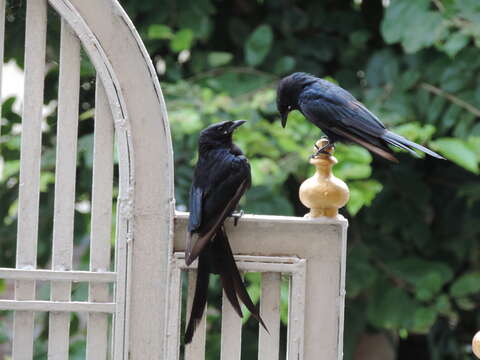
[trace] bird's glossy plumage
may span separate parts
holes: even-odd
[[[241,197],[250,186],[251,182],[250,167],[248,161],[241,151],[232,141],[232,132],[245,121],[227,121],[212,125],[201,132],[199,140],[199,159],[194,174],[190,195],[189,207],[190,213],[189,218],[185,261],[188,266],[197,258],[199,258],[196,288],[190,317],[185,334],[185,343],[189,343],[192,339],[196,327],[202,316],[206,305],[209,274],[214,273],[220,275],[222,286],[228,299],[238,314],[242,316],[239,300],[243,302],[254,316],[264,325],[256,308],[247,293],[233,256],[223,224],[225,219],[233,212]]]
[[[285,126],[288,114],[292,110],[298,110],[303,113],[306,118],[321,129],[328,137],[331,143],[338,141],[356,143],[385,158],[392,161],[398,161],[389,147],[391,145],[404,149],[415,155],[417,154],[412,148],[420,150],[434,157],[444,159],[440,155],[428,149],[386,129],[382,122],[361,103],[346,90],[330,82],[305,73],[295,73],[282,79],[278,85],[277,94],[277,107],[282,117],[282,125]]]

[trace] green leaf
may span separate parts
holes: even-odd
[[[370,85],[377,86],[381,84],[393,82],[397,78],[399,70],[399,66],[397,57],[394,53],[389,50],[382,50],[377,52],[371,57],[366,70],[366,77]]]
[[[376,292],[369,303],[369,307],[367,311],[369,322],[374,326],[387,329],[398,329],[404,327],[408,318],[407,314],[411,313],[415,305],[412,299],[407,294],[405,291],[399,288],[389,286],[383,281],[377,284]]]
[[[274,66],[273,70],[276,74],[283,75],[291,71],[294,67],[296,63],[296,61],[293,57],[289,56],[284,56],[277,60],[277,61]]]
[[[433,148],[439,152],[443,155],[448,159],[454,162],[460,166],[474,173],[478,174],[479,170],[477,158],[475,151],[471,149],[467,142],[456,138],[441,138],[431,143]]]
[[[147,37],[154,40],[161,39],[170,39],[173,37],[173,33],[170,27],[169,27],[165,25],[157,24],[152,24],[148,29]]]
[[[455,301],[458,307],[463,310],[466,311],[470,311],[474,310],[477,306],[475,302],[471,299],[468,297],[458,297],[460,298],[455,298]]]
[[[344,161],[340,163],[335,167],[334,172],[336,176],[344,180],[349,179],[355,180],[368,178],[371,174],[371,168],[368,164],[364,164],[353,162]]]
[[[245,44],[245,59],[247,63],[252,66],[256,66],[261,64],[270,51],[273,39],[273,32],[270,26],[265,24],[258,27],[253,31],[248,38]]]
[[[448,295],[443,294],[443,295],[438,296],[435,303],[435,307],[438,312],[443,315],[447,315],[450,314],[452,309],[450,300],[448,296]]]
[[[402,42],[406,53],[413,53],[418,51],[423,48],[433,45],[442,35],[441,31],[443,19],[441,15],[435,12],[430,11],[423,14],[423,16],[416,18],[418,19],[414,27],[411,23],[405,30],[404,37]]]
[[[213,67],[217,67],[225,65],[229,63],[233,59],[233,55],[231,53],[225,52],[212,52],[208,54],[207,59],[209,65]]]
[[[418,307],[413,314],[413,322],[412,331],[417,333],[426,334],[428,333],[431,327],[435,322],[438,314],[434,307]]]
[[[441,47],[443,51],[444,51],[451,57],[453,57],[468,44],[470,38],[464,34],[458,32],[453,35],[449,37],[445,44]]]
[[[370,164],[372,161],[372,156],[369,151],[362,147],[357,145],[347,145],[338,143],[334,145],[336,148],[335,152],[335,156],[338,160],[340,164],[345,161],[349,161],[358,163],[363,164]]]
[[[378,181],[371,179],[373,180],[361,181],[357,181],[349,182],[350,196],[349,202],[347,204],[347,208],[350,214],[353,216],[358,213],[361,208],[366,205],[370,205],[373,200],[378,193],[382,190],[383,186]]]
[[[454,297],[462,297],[479,292],[480,292],[480,271],[475,271],[477,272],[472,272],[465,274],[461,276],[454,282],[450,288],[450,294]]]
[[[393,1],[391,5],[386,8],[385,15],[381,25],[381,31],[385,41],[390,44],[398,42],[401,42],[404,48],[407,53],[413,53],[425,47],[433,45],[437,40],[443,36],[443,18],[438,12],[429,10],[430,6],[430,1],[426,0],[418,0],[414,1]]]
[[[170,44],[170,48],[175,52],[180,52],[180,51],[189,49],[193,45],[192,44],[194,37],[193,31],[190,29],[186,28],[177,32],[171,40]]]
[[[440,262],[428,261],[415,257],[410,257],[404,259],[388,262],[387,265],[390,271],[398,277],[406,281],[415,286],[417,299],[424,301],[430,300],[440,291],[444,284],[451,280],[453,277],[453,272],[447,265]]]
[[[349,253],[349,261],[347,265],[347,273],[346,280],[347,296],[350,298],[354,298],[358,296],[362,291],[369,288],[376,280],[378,275],[376,270],[366,261],[353,260]]]
[[[278,163],[271,159],[265,158],[259,159],[250,159],[251,168],[253,183],[255,185],[266,185],[271,184],[272,178],[276,178],[283,177],[283,172]]]

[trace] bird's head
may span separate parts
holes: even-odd
[[[298,109],[298,99],[301,92],[305,86],[315,81],[313,76],[306,73],[296,72],[280,80],[277,89],[277,108],[281,116],[281,122],[283,127],[286,126],[288,115],[290,111]]]
[[[199,144],[201,148],[204,147],[210,148],[211,147],[222,147],[220,146],[230,147],[232,144],[232,135],[235,130],[246,122],[245,120],[239,120],[235,121],[225,121],[213,124],[201,131],[199,139]]]

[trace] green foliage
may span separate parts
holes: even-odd
[[[440,153],[459,165],[477,174],[479,170],[478,165],[478,157],[476,153],[474,148],[465,141],[461,139],[451,138],[440,138],[433,143],[433,147],[437,149]]]
[[[450,294],[454,297],[462,297],[480,292],[480,271],[473,272],[467,273],[458,278],[452,285],[450,289]]]
[[[272,28],[268,25],[261,25],[250,35],[245,43],[245,60],[248,65],[255,66],[260,65],[263,61],[269,52],[272,44],[273,36]]]
[[[381,27],[383,36],[386,42],[390,44],[392,43],[401,42],[404,48],[407,53],[414,53],[421,49],[432,45],[441,38],[443,27],[443,17],[436,11],[430,10],[430,0],[418,0],[416,1],[395,1],[386,9],[386,13]]]
[[[441,153],[451,161],[439,161],[426,157],[416,159],[398,150],[399,165],[387,164],[360,147],[338,144],[335,154],[339,161],[333,171],[350,186],[351,198],[344,213],[350,220],[347,277],[345,359],[352,359],[357,342],[365,332],[386,332],[401,339],[403,350],[420,334],[431,360],[469,358],[468,345],[472,335],[480,326],[478,318],[480,217],[480,186],[478,180],[480,153],[480,81],[480,6],[478,0],[393,0],[385,10],[379,1],[292,1],[287,4],[273,0],[224,2],[205,0],[122,0],[123,4],[145,42],[154,62],[165,66],[160,78],[169,113],[175,156],[175,195],[178,208],[185,210],[196,154],[197,133],[210,123],[226,120],[248,120],[234,138],[252,162],[253,186],[240,206],[247,212],[301,216],[306,212],[298,200],[298,185],[314,171],[307,161],[314,143],[322,134],[297,111],[290,114],[287,128],[281,129],[275,103],[275,86],[280,77],[294,71],[303,71],[327,78],[348,89],[394,131]],[[14,266],[20,137],[17,130],[21,119],[11,97],[3,102],[0,156],[4,164],[0,187],[0,266]],[[48,130],[43,133],[40,222],[39,227],[39,266],[45,266],[50,260],[54,184],[56,112],[47,117]],[[94,97],[94,70],[88,61],[83,61],[78,168],[77,203],[90,199],[92,156],[92,120]],[[22,67],[24,2],[7,1],[6,61],[13,59]],[[57,94],[59,21],[50,12],[45,103],[55,99]],[[207,359],[215,358],[219,342],[219,281],[213,279],[210,290],[209,333]],[[88,249],[89,215],[78,211],[75,215],[75,243],[79,249]],[[253,358],[256,328],[249,319],[244,326],[244,357]],[[284,325],[288,319],[288,287],[284,279],[282,283],[281,319]],[[259,275],[248,275],[249,291],[256,300],[260,295]],[[82,339],[71,342],[72,358],[83,358],[84,344]],[[44,330],[37,340],[38,358],[45,359],[46,335]],[[72,333],[76,340],[82,331],[77,318],[73,320]],[[80,267],[87,267],[88,256],[85,252]],[[84,296],[85,289],[78,287],[74,296]],[[7,330],[0,326],[0,343]],[[45,329],[48,318],[38,320]]]

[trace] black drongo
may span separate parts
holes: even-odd
[[[197,279],[191,313],[185,334],[185,344],[191,342],[195,329],[202,316],[205,309],[210,273],[219,274],[225,294],[239,316],[242,317],[242,311],[239,303],[239,299],[243,302],[255,318],[265,327],[257,309],[248,295],[241,276],[236,265],[224,226],[224,221],[235,209],[241,197],[251,184],[250,166],[247,159],[242,152],[232,141],[232,132],[246,121],[238,121],[226,121],[209,126],[200,133],[198,148],[199,152],[199,158],[195,170],[190,194],[189,207],[190,212],[187,236],[186,257],[185,261],[188,266],[198,257],[198,266]]]
[[[305,73],[294,73],[282,79],[279,84],[277,91],[277,108],[281,115],[282,126],[285,127],[287,121],[288,113],[293,110],[298,110],[310,121],[318,127],[328,136],[330,147],[337,141],[352,143],[356,143],[377,154],[391,161],[398,162],[388,145],[392,145],[408,151],[413,154],[418,155],[412,148],[420,150],[436,158],[444,159],[442,156],[428,149],[386,129],[382,122],[361,103],[346,90],[330,82]]]

